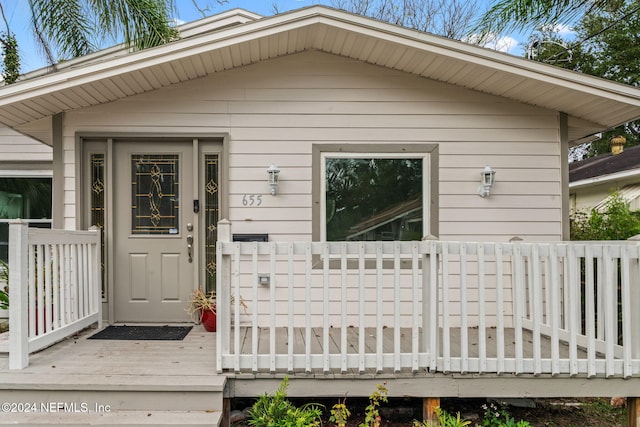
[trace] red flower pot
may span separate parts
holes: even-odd
[[[216,332],[216,313],[210,310],[202,310],[201,313],[201,321],[206,331],[211,332]]]

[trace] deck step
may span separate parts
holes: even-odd
[[[150,376],[132,375],[77,375],[71,374],[49,375],[39,380],[37,375],[22,375],[10,373],[2,376],[3,384],[0,384],[0,402],[19,404],[30,404],[38,406],[60,403],[73,407],[108,407],[116,411],[213,411],[222,409],[224,388],[226,380],[225,376],[186,376],[154,375]]]
[[[81,408],[108,407],[114,410],[143,410],[156,411],[160,410],[177,411],[206,411],[221,410],[223,405],[223,392],[168,391],[94,391],[86,390],[82,391],[72,390],[64,391],[36,390],[28,390],[12,391],[8,393],[0,391],[0,401],[12,404],[26,404],[38,406],[59,404]]]
[[[28,425],[34,427],[56,425],[81,426],[109,426],[114,425],[122,427],[147,425],[160,426],[198,426],[217,427],[221,425],[222,411],[139,411],[119,410],[121,411],[84,413],[80,412],[49,412],[27,413],[4,413],[0,419],[0,425]]]

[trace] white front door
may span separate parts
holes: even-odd
[[[193,242],[194,216],[191,204],[193,196],[193,148],[191,142],[129,142],[120,140],[114,143],[113,183],[114,223],[114,317],[116,322],[180,322],[190,320],[187,312],[189,296],[194,286],[195,275],[194,268],[195,246]]]

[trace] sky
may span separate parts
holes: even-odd
[[[274,6],[280,12],[296,9],[316,4],[331,4],[331,0],[228,0],[222,5],[216,0],[174,0],[177,7],[177,16],[175,17],[178,22],[188,22],[202,18],[202,15],[194,5],[195,1],[201,9],[208,9],[207,16],[234,8],[242,8],[259,14],[268,16],[274,14]],[[28,4],[27,0],[8,0],[2,2],[7,20],[11,29],[17,36],[21,58],[21,72],[25,73],[46,66],[44,57],[35,46],[34,38],[29,21],[30,17]],[[497,47],[489,46],[515,55],[522,56],[524,51],[522,43],[526,41],[526,37],[515,35],[502,38],[498,43]]]

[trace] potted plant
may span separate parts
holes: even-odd
[[[196,289],[191,293],[189,312],[194,322],[197,324],[201,323],[208,332],[216,332],[216,323],[217,307],[216,292],[212,291],[206,292],[201,289]],[[240,295],[239,304],[247,315],[247,305],[244,299]],[[231,295],[231,300],[232,308],[235,301],[234,295]]]
[[[217,312],[216,295],[215,291],[206,292],[201,289],[197,289],[192,292],[189,311],[195,323],[202,323],[205,329],[210,332],[216,332],[216,316]]]

